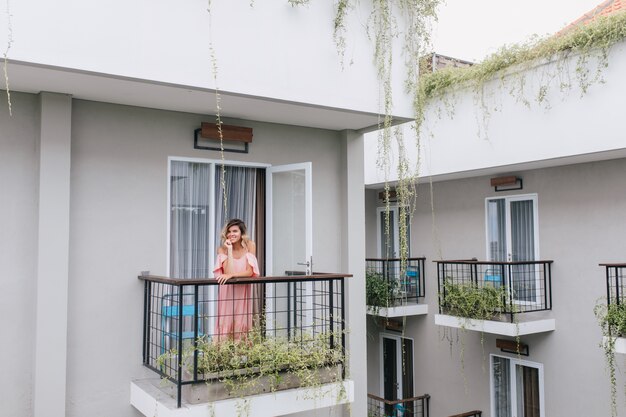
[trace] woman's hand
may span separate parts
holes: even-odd
[[[231,239],[227,239],[224,241],[224,245],[229,252],[232,251],[233,246],[231,241],[229,240]]]
[[[221,285],[225,284],[228,280],[232,278],[234,276],[231,274],[223,274],[217,277],[216,278],[217,282]]]

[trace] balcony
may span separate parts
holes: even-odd
[[[437,261],[439,304],[439,314],[435,315],[435,324],[512,337],[547,332],[555,330],[555,319],[547,318],[544,312],[552,310],[551,277],[551,261],[499,262],[488,262],[472,260],[461,260],[457,261]]]
[[[607,331],[610,335],[615,338],[615,353],[626,354],[626,316],[626,263],[620,263],[612,264],[606,263],[599,265],[605,268],[607,297],[606,312],[611,314],[606,316]]]
[[[429,403],[430,395],[426,394],[418,397],[389,401],[372,394],[368,394],[368,417],[429,417]]]
[[[419,302],[424,299],[425,291],[424,266],[425,258],[407,258],[404,265],[401,259],[366,258],[366,291],[368,314],[391,318],[418,315],[424,315],[428,313],[428,305]]]
[[[154,372],[154,377],[131,382],[131,404],[146,416],[176,416],[237,415],[243,405],[251,416],[280,415],[300,412],[352,402],[353,382],[345,379],[345,359],[346,333],[344,289],[345,279],[350,275],[317,274],[309,276],[234,278],[221,287],[214,279],[174,279],[149,275],[138,277],[144,282],[144,317],[142,355],[144,366]]]

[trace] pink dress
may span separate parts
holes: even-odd
[[[226,284],[219,286],[218,304],[217,311],[217,318],[214,332],[216,340],[222,340],[229,339],[240,340],[246,337],[248,331],[252,328],[253,316],[253,307],[252,284]],[[235,273],[244,272],[249,264],[252,267],[253,277],[260,276],[257,259],[253,254],[246,252],[246,254],[238,259],[233,257],[233,270]],[[214,275],[218,276],[224,273],[223,267],[223,263],[227,260],[227,256],[223,254],[218,254],[214,271]]]

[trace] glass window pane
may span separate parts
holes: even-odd
[[[539,372],[537,368],[520,365],[516,365],[516,386],[517,408],[517,413],[518,417],[540,417],[539,381]]]
[[[510,359],[494,356],[492,365],[493,381],[493,388],[495,417],[512,417],[511,400],[510,373]]]
[[[488,240],[489,260],[502,262],[507,261],[506,230],[505,203],[505,199],[490,199],[487,204],[487,228]]]

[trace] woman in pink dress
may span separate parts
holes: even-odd
[[[223,245],[218,249],[216,264],[214,271],[215,276],[219,284],[218,309],[215,331],[215,337],[218,341],[228,339],[240,340],[246,337],[253,324],[253,307],[252,284],[240,284],[224,285],[233,277],[255,277],[259,276],[258,262],[255,256],[256,247],[254,242],[248,239],[244,222],[238,219],[231,219],[222,231],[222,239]]]

